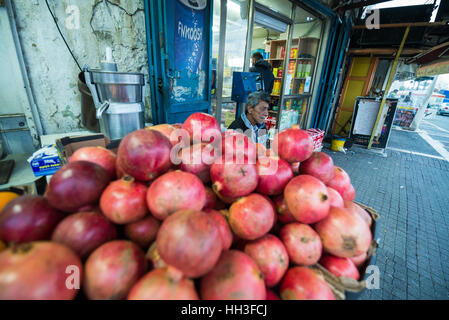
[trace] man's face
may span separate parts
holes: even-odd
[[[269,105],[267,102],[263,101],[262,100],[259,104],[252,108],[250,107],[248,111],[252,116],[255,121],[259,124],[262,124],[268,116],[268,111]]]
[[[257,59],[255,58],[251,58],[252,62],[252,65],[255,66],[255,63],[256,65]]]

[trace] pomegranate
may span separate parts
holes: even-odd
[[[317,271],[304,267],[294,267],[288,270],[281,284],[280,290],[281,300],[335,300],[335,296],[333,295],[332,291],[327,283]]]
[[[361,267],[363,264],[367,259],[367,254],[366,252],[358,256],[354,257],[350,257],[349,259],[354,263],[356,267]]]
[[[354,257],[362,254],[367,251],[371,243],[371,233],[367,224],[363,219],[356,215],[352,214],[345,208],[331,207],[329,214],[326,218],[319,222],[314,226],[322,241],[323,247],[327,252],[338,257]]]
[[[274,224],[275,218],[275,213],[272,205],[264,196],[257,194],[251,194],[250,196],[243,197],[232,204],[229,210],[229,223],[233,232],[239,237],[246,240],[254,240],[264,235],[270,231]]]
[[[45,241],[36,241],[13,246],[6,250],[0,252],[0,300],[69,300],[74,298],[78,292],[77,285],[80,285],[78,277],[82,275],[83,266],[80,260],[72,250],[63,245],[57,243]]]
[[[299,170],[301,174],[306,174],[314,176],[320,180],[324,183],[326,183],[331,180],[334,176],[334,164],[332,158],[324,152],[313,152],[311,156],[306,160],[302,162]]]
[[[255,144],[256,148],[257,159],[268,156],[270,152],[266,149],[265,145],[264,145],[260,143],[257,143]]]
[[[228,161],[232,161],[239,164],[247,163],[250,164],[256,164],[257,150],[256,144],[252,142],[253,141],[244,134],[237,131],[227,131],[222,137],[222,157]]]
[[[322,244],[319,235],[308,225],[295,222],[285,225],[281,230],[279,235],[287,250],[290,260],[296,264],[307,266],[312,265],[318,262],[322,253]]]
[[[151,243],[155,240],[160,226],[160,222],[152,216],[148,216],[140,220],[126,225],[124,230],[126,237],[134,242],[144,249],[148,248]]]
[[[129,241],[121,240],[114,240],[106,243],[97,248],[88,258],[85,264],[84,282],[83,283],[84,291],[88,298],[94,300],[118,300],[126,298],[131,288],[146,271],[146,262],[142,250],[135,244]]]
[[[248,195],[256,189],[258,184],[258,178],[256,166],[255,164],[239,164],[232,161],[221,158],[216,160],[212,165],[210,170],[211,178],[213,183],[212,187],[215,192],[223,197],[234,198]]]
[[[106,170],[97,164],[85,161],[75,161],[65,165],[56,172],[52,177],[49,184],[47,194],[47,198],[51,206],[65,212],[75,212],[81,207],[97,203],[103,191],[110,182],[109,176]]]
[[[180,170],[191,173],[195,175],[205,184],[210,183],[210,165],[214,162],[215,156],[215,152],[211,145],[203,143],[201,144],[196,144],[192,146],[189,146],[179,151],[179,156],[182,162],[181,161]]]
[[[320,259],[319,263],[325,268],[333,274],[338,277],[344,276],[355,280],[359,280],[360,276],[356,266],[351,259],[347,258],[343,258],[337,257],[330,255],[325,255]]]
[[[271,290],[267,289],[266,292],[266,300],[280,300],[280,298]]]
[[[217,211],[212,209],[205,209],[204,212],[208,213],[216,222],[219,229],[223,247],[223,250],[227,250],[231,247],[233,240],[233,235],[231,231],[230,227],[226,218],[224,215]]]
[[[0,213],[0,238],[7,242],[13,242],[18,243],[49,239],[53,230],[60,220],[64,218],[63,214],[52,207],[44,197],[32,195],[24,195],[9,201]]]
[[[122,168],[122,167],[120,163],[119,159],[117,159],[116,162],[116,175],[117,179],[120,179],[126,175],[128,175]]]
[[[216,207],[217,203],[217,197],[213,190],[209,187],[205,187],[206,200],[205,202],[204,209],[213,209]]]
[[[63,244],[70,248],[75,252],[84,260],[86,258],[99,246],[108,241],[116,239],[117,235],[115,226],[108,221],[104,216],[97,212],[80,212],[68,216],[57,225],[52,236],[52,241]]]
[[[110,183],[101,196],[100,201],[100,208],[104,215],[113,222],[117,224],[126,224],[135,222],[141,219],[149,212],[146,203],[146,197],[147,189],[145,185],[139,182],[136,182],[132,176],[125,176],[121,179]]]
[[[369,213],[357,204],[351,201],[344,200],[344,208],[345,208],[351,213],[359,216],[367,223],[369,227],[371,227],[372,221],[372,219]]]
[[[266,286],[271,287],[275,286],[281,279],[287,270],[289,263],[289,259],[287,251],[282,242],[276,237],[270,234],[268,234],[263,237],[247,243],[243,251],[254,260],[258,266],[264,277]]]
[[[220,125],[218,122],[213,116],[206,113],[201,113],[197,112],[190,115],[185,121],[182,126],[182,129],[186,130],[189,134],[190,138],[194,143],[203,142],[210,142],[214,141],[214,138],[218,138],[221,134],[221,130]]]
[[[171,142],[172,146],[174,146],[179,143],[180,139],[173,134],[173,137],[172,135],[173,131],[177,129],[173,125],[167,124],[161,124],[152,126],[144,128],[150,130],[155,130],[160,132],[161,133]]]
[[[332,188],[339,192],[342,197],[346,190],[351,184],[351,181],[349,175],[342,168],[335,166],[334,167],[334,176],[331,180],[326,183],[327,186]]]
[[[277,134],[274,138],[273,145],[273,149],[281,158],[290,163],[301,162],[307,159],[312,155],[313,151],[313,141],[309,134],[305,131],[301,129],[297,129],[289,128]]]
[[[167,265],[162,259],[159,254],[158,250],[157,249],[156,242],[155,240],[149,248],[145,256],[146,259],[150,262],[150,266],[154,269],[162,268],[167,267]]]
[[[340,194],[334,189],[330,187],[327,187],[329,198],[330,207],[331,206],[340,207],[344,207],[344,201]]]
[[[349,184],[348,188],[343,192],[342,197],[345,200],[350,201],[354,201],[355,199],[356,192],[352,184]]]
[[[290,180],[290,181],[285,188],[284,193],[284,198],[289,210],[296,220],[302,223],[309,224],[315,223],[326,217],[329,211],[329,200],[328,191],[326,185],[316,178],[309,175],[299,175]]]
[[[152,180],[169,169],[171,165],[170,156],[170,152],[172,146],[168,138],[158,131],[154,130],[140,129],[130,133],[123,138],[119,146],[117,154],[117,158],[123,171],[131,175],[136,179],[140,181],[148,181]]]
[[[259,179],[258,185],[256,190],[259,193],[267,195],[277,195],[282,193],[284,189],[287,184],[293,177],[293,172],[290,166],[286,161],[281,159],[277,157],[267,157],[258,159],[256,166]]]
[[[242,252],[234,250],[223,251],[217,264],[212,271],[207,274],[201,279],[200,288],[201,298],[205,300],[266,300],[266,289],[263,276],[255,262],[249,256]]]
[[[157,235],[157,249],[162,259],[168,264],[182,271],[185,276],[192,278],[201,277],[212,269],[217,262],[223,246],[218,225],[213,217],[206,213],[201,211],[187,210],[181,210],[173,214],[164,220]]]
[[[116,175],[116,157],[115,153],[107,149],[100,146],[94,146],[90,147],[83,147],[75,151],[69,159],[69,162],[78,161],[82,160],[92,162],[97,164],[104,168],[108,173],[111,180],[115,179]]]
[[[153,215],[159,220],[163,220],[176,211],[189,209],[194,210],[200,210],[204,207],[206,200],[206,194],[205,189],[200,179],[193,174],[180,171],[172,171],[174,172],[169,172],[156,179],[151,185],[148,190],[146,198],[148,207]]]
[[[284,196],[282,194],[274,198],[274,202],[278,216],[277,216],[280,222],[284,224],[294,222],[296,222],[296,220],[291,213],[288,208],[285,202]]]
[[[132,288],[128,296],[128,300],[199,300],[193,281],[183,277],[181,274],[171,271],[171,267],[165,268],[156,269],[148,273],[137,282]]]

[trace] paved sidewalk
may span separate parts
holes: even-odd
[[[323,151],[332,156],[335,164],[347,171],[356,190],[356,200],[375,209],[380,215],[377,225],[377,238],[381,241],[372,262],[380,268],[380,290],[365,290],[358,299],[449,299],[449,162],[434,158],[390,150],[386,151],[386,156],[354,146],[347,154],[335,152],[323,147]]]

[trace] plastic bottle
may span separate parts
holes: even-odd
[[[311,61],[307,61],[307,63],[305,67],[305,73],[304,77],[306,77],[310,76],[311,70]]]

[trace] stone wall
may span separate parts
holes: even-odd
[[[16,23],[32,90],[42,123],[44,134],[70,132],[82,130],[80,96],[77,85],[79,70],[57,30],[56,26],[44,0],[14,0],[13,5]],[[141,72],[148,75],[144,5],[142,0],[48,0],[49,6],[58,20],[58,24],[80,66],[87,64],[92,68],[99,68],[101,60],[105,59],[106,47],[111,47],[113,57],[117,64],[119,71],[130,72]],[[146,115],[147,121],[151,117],[149,87],[147,85],[146,104]]]

